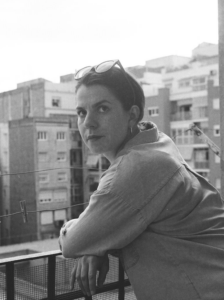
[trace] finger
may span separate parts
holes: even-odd
[[[89,287],[91,295],[94,295],[96,292],[96,283],[97,269],[97,265],[94,263],[90,263],[89,268],[88,279],[89,277]]]
[[[83,285],[82,274],[82,265],[81,260],[79,260],[78,265],[76,271],[76,279],[78,283],[80,288],[84,295],[86,295],[86,293],[85,289]]]
[[[74,284],[76,279],[76,275],[77,263],[76,263],[73,268],[71,273],[70,286],[71,289],[74,289]]]
[[[81,273],[81,277],[82,285],[84,289],[86,294],[89,296],[92,294],[90,294],[89,279],[89,262],[88,264],[85,260],[82,264]]]
[[[106,260],[105,261],[102,265],[100,269],[98,278],[97,283],[98,287],[102,287],[103,283],[105,282],[106,276],[109,270],[109,262],[110,261]]]

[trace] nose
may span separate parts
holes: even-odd
[[[97,120],[96,115],[94,113],[90,112],[88,112],[85,117],[84,124],[85,127],[88,128],[96,128],[98,123]]]

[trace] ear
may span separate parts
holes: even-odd
[[[129,121],[129,125],[131,128],[137,124],[139,119],[140,111],[139,107],[136,105],[134,105],[130,108],[129,113],[130,117]]]

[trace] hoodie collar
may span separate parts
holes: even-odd
[[[118,152],[117,157],[123,155],[124,153],[125,152],[134,146],[141,145],[139,144],[152,143],[158,141],[159,137],[159,132],[156,124],[152,122],[148,122],[144,121],[138,124],[138,128],[140,129],[140,132],[127,142],[121,151]]]

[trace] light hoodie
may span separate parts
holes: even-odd
[[[64,257],[75,258],[85,255],[92,255],[101,256],[112,250],[119,250],[121,260],[138,300],[194,300],[198,299],[209,300],[224,300],[224,203],[216,189],[204,178],[193,171],[183,159],[173,141],[166,135],[158,130],[155,124],[150,123],[147,130],[142,131],[129,141],[117,155],[115,160],[102,176],[98,188],[92,195],[88,206],[78,219],[67,222],[61,230],[59,239]]]

